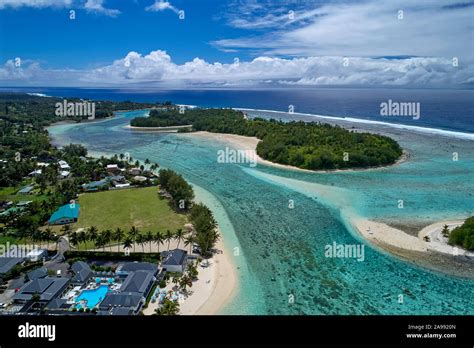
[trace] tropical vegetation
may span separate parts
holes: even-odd
[[[348,130],[338,126],[313,122],[294,121],[288,122],[258,118],[249,119],[243,112],[231,109],[194,109],[186,110],[184,114],[175,109],[166,110],[151,110],[149,117],[138,117],[131,120],[131,125],[138,127],[154,127],[184,125],[192,125],[193,130],[221,133],[227,133],[255,137],[262,140],[257,144],[257,154],[264,159],[278,163],[313,170],[321,169],[325,170],[334,169],[361,168],[393,164],[402,155],[402,149],[395,140],[385,136]]]

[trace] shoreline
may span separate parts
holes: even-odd
[[[129,129],[135,131],[151,132],[166,133],[177,133],[179,129],[183,129],[192,127],[192,125],[171,126],[163,127],[143,127],[131,126],[130,124],[123,127],[125,129]]]
[[[334,169],[330,170],[313,170],[301,168],[289,165],[280,164],[266,160],[259,156],[256,152],[257,145],[261,140],[255,137],[249,137],[240,135],[223,133],[215,133],[204,131],[197,131],[199,132],[179,133],[180,137],[182,135],[195,136],[204,138],[215,141],[219,141],[227,143],[239,150],[250,151],[254,152],[258,164],[282,169],[310,173],[326,173],[349,172],[384,169],[404,163],[409,161],[410,155],[405,149],[402,154],[397,161],[392,164],[384,166],[369,167],[363,168]],[[139,127],[143,129],[147,127]]]
[[[425,236],[439,233],[445,224],[452,228],[462,224],[465,220],[447,220],[435,222],[420,229],[417,236],[411,235],[397,228],[392,227],[384,223],[362,218],[355,216],[346,216],[349,224],[367,241],[376,247],[381,249],[387,252],[391,255],[396,256],[417,265],[436,271],[448,274],[452,276],[458,276],[466,278],[474,278],[474,252],[463,249],[461,247],[451,246],[446,243],[438,241],[430,237],[429,243],[423,239]]]

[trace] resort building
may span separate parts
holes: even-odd
[[[71,267],[71,269],[74,274],[75,275],[71,278],[71,282],[74,284],[83,284],[85,283],[92,277],[93,273],[91,269],[87,263],[83,261],[76,261]]]
[[[120,276],[126,276],[132,272],[141,271],[147,271],[151,273],[155,276],[157,275],[158,269],[157,265],[147,262],[128,262],[126,263],[120,264],[117,268],[115,273]]]
[[[98,315],[131,315],[138,314],[142,305],[142,301],[143,297],[139,294],[135,293],[108,293],[100,304]]]
[[[24,258],[12,257],[5,257],[1,256],[0,259],[0,277],[2,277],[13,269],[16,265],[21,264],[24,260]]]
[[[46,267],[41,267],[27,273],[26,278],[31,281],[34,280],[44,278],[48,276],[48,271]]]
[[[26,258],[31,261],[39,261],[48,256],[48,252],[47,249],[42,249],[36,248],[32,250],[26,255]]]
[[[161,265],[162,269],[168,272],[179,272],[181,273],[185,271],[187,263],[187,251],[180,249],[173,249],[175,250],[165,251],[161,252],[162,260]]]
[[[54,313],[55,314],[64,314],[61,312],[63,312],[69,309],[72,305],[68,303],[66,299],[59,298],[55,298],[49,302],[45,307],[45,311],[46,310],[52,314],[53,311]]]
[[[48,223],[51,225],[56,225],[67,224],[77,222],[79,215],[80,205],[76,203],[72,204],[67,204],[59,208],[50,218]]]
[[[153,273],[146,271],[138,271],[134,272],[131,272],[127,277],[120,288],[120,292],[132,293],[136,293],[141,295],[145,297],[149,292],[156,278],[154,277]]]
[[[13,297],[13,301],[16,303],[25,303],[32,299],[33,295],[38,294],[40,298],[39,302],[46,303],[53,299],[58,297],[63,293],[67,286],[69,282],[69,278],[60,278],[47,277],[33,280],[26,282]]]
[[[105,296],[104,300],[99,304],[99,315],[134,315],[139,313],[143,304],[146,302],[146,298],[150,293],[156,281],[156,275],[158,271],[158,267],[153,264],[145,262],[130,262],[119,265],[116,271],[116,275],[121,276],[127,276],[117,292],[108,292]]]

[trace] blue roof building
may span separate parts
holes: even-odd
[[[34,189],[34,187],[30,185],[24,187],[18,191],[18,194],[30,194],[33,189]]]
[[[79,214],[80,205],[76,203],[72,204],[67,204],[61,207],[55,212],[53,214],[50,218],[49,220],[49,224],[55,225],[72,223],[77,221]]]
[[[101,189],[103,189],[109,186],[109,179],[107,178],[101,180],[87,183],[82,185],[82,189],[85,191],[97,191]]]

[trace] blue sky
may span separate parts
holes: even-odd
[[[219,18],[219,13],[225,10],[225,4],[218,0],[190,1],[174,1],[172,6],[185,11],[185,19],[181,21],[173,9],[158,12],[146,11],[146,7],[153,4],[153,0],[129,1],[109,1],[103,4],[111,9],[119,9],[120,13],[113,17],[99,12],[90,12],[75,6],[35,8],[25,6],[14,8],[9,6],[0,11],[1,42],[0,61],[5,61],[11,57],[22,56],[32,59],[46,62],[53,67],[64,67],[79,68],[92,67],[107,63],[132,51],[147,52],[159,49],[169,52],[176,63],[183,63],[199,55],[211,61],[232,61],[234,56],[212,47],[210,41],[236,35],[244,31],[227,26],[223,17]],[[69,9],[76,9],[76,20],[69,20]]]
[[[0,0],[0,86],[40,85],[85,86],[141,85],[165,87],[200,86],[230,87],[241,86],[310,86],[331,85],[469,87],[473,85],[473,42],[474,2],[465,0],[363,0],[359,1],[329,0],[296,1],[292,0],[129,0]],[[74,10],[76,19],[70,20],[70,10]],[[184,19],[179,18],[180,11],[184,11]]]

